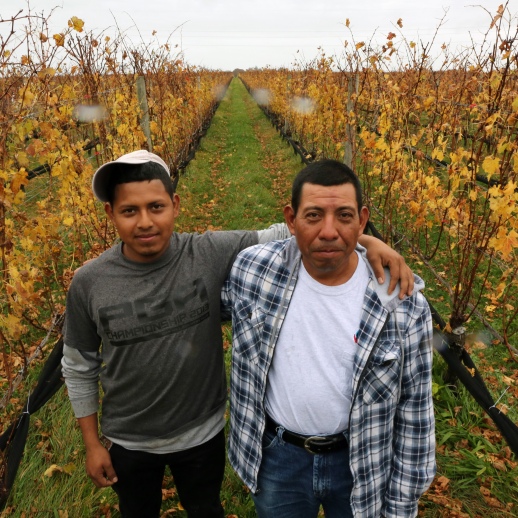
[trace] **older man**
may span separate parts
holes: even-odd
[[[403,300],[378,283],[358,242],[368,220],[369,210],[363,205],[359,181],[351,169],[338,162],[327,160],[311,164],[299,173],[293,184],[292,204],[283,211],[292,239],[255,246],[240,253],[223,290],[224,307],[233,314],[233,337],[229,460],[251,491],[259,518],[316,518],[321,504],[327,517],[415,517],[419,498],[431,482],[435,472],[434,447],[434,420],[431,387],[432,351],[432,325],[429,307],[419,291],[425,284],[417,277],[413,294]]]

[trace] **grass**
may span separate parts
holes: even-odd
[[[206,229],[262,228],[282,219],[281,209],[287,200],[292,177],[301,167],[301,162],[278,136],[239,82],[233,81],[194,160],[180,180],[178,188],[182,211],[177,223],[179,231],[202,231]],[[419,516],[427,518],[452,517],[480,517],[491,513],[492,518],[510,517],[518,515],[518,469],[516,461],[494,427],[471,397],[461,386],[456,393],[444,385],[442,378],[445,367],[439,355],[435,355],[434,368],[438,474],[432,487],[421,500]],[[85,475],[82,440],[63,389],[32,419],[25,454],[4,517],[118,517],[117,500],[111,489],[97,490]],[[516,370],[500,348],[483,347],[474,343],[469,348],[498,398],[502,390],[504,377],[518,381]],[[226,514],[242,518],[253,518],[255,514],[252,501],[244,486],[228,465],[222,490]],[[166,475],[164,487],[163,516],[185,517],[179,507],[171,477]],[[409,259],[416,271],[424,276],[426,272],[423,266]],[[230,345],[230,329],[224,325],[225,347]],[[44,475],[54,464],[60,468],[50,476]],[[513,395],[509,394],[503,401],[511,407]],[[514,421],[518,420],[517,412],[511,409],[509,414]],[[440,299],[440,291],[432,292],[434,298]]]
[[[282,141],[249,95],[240,81],[233,81],[214,118],[213,122],[194,159],[180,180],[178,190],[181,200],[181,216],[178,220],[179,227],[186,230],[225,229],[261,229],[282,219],[282,208],[287,201],[292,178],[301,168],[301,161],[292,154],[286,144]]]

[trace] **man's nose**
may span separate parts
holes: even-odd
[[[147,210],[146,210],[139,212],[138,226],[141,228],[148,228],[152,226],[153,225],[152,220]]]
[[[338,235],[336,224],[336,220],[334,216],[328,215],[323,218],[319,237],[323,240],[332,240],[337,239]]]

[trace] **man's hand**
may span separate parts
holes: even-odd
[[[117,482],[117,477],[111,461],[111,457],[108,450],[104,447],[98,435],[98,417],[96,413],[83,417],[77,419],[81,430],[86,450],[86,472],[98,488],[111,486]]]
[[[93,446],[87,449],[86,458],[86,471],[88,475],[92,480],[96,487],[100,488],[112,486],[118,480],[114,469],[112,465],[111,458],[108,450],[99,442],[98,446]]]
[[[414,286],[414,278],[412,270],[406,264],[405,259],[398,253],[387,245],[382,241],[372,236],[362,235],[359,240],[360,244],[367,249],[367,258],[379,283],[382,284],[385,282],[384,266],[389,268],[391,277],[388,289],[388,295],[393,292],[398,282],[400,283],[399,299],[403,299],[406,295],[411,296]]]

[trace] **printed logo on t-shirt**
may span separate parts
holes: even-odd
[[[162,298],[156,297],[147,297],[110,306],[101,307],[98,314],[105,335],[113,346],[123,346],[150,340],[174,333],[195,325],[208,318],[210,313],[209,308],[208,293],[202,279],[197,279],[188,286],[182,284],[174,293],[166,294]]]

